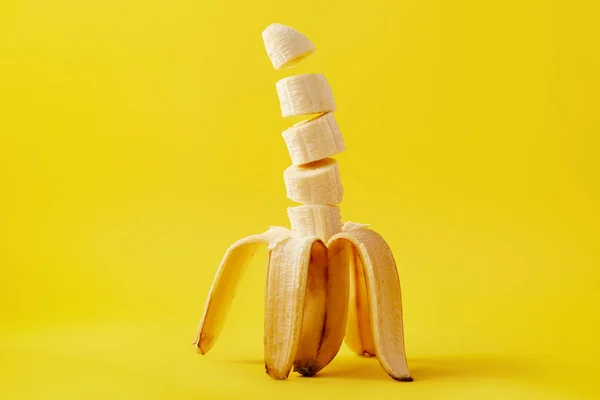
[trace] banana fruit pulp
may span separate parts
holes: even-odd
[[[217,270],[194,341],[198,352],[204,354],[211,349],[222,329],[239,283],[253,255],[264,246],[268,252],[264,308],[264,355],[266,372],[274,379],[286,379],[292,370],[304,376],[313,376],[330,363],[338,352],[343,341],[356,353],[376,357],[384,370],[395,380],[412,381],[407,365],[404,342],[401,293],[397,268],[391,249],[382,237],[366,225],[349,222],[343,224],[339,206],[343,197],[339,168],[333,156],[345,150],[344,142],[333,115],[335,104],[330,86],[322,74],[306,74],[284,78],[276,85],[283,117],[318,114],[314,117],[295,125],[282,133],[293,164],[284,172],[287,198],[302,205],[287,208],[292,230],[281,227],[272,227],[262,234],[252,235],[237,241],[227,250]],[[271,24],[262,33],[267,53],[275,69],[290,67],[314,52],[315,48],[311,41],[294,29],[281,24]]]

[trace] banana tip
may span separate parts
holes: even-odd
[[[406,377],[397,377],[399,378],[393,377],[394,380],[404,382],[412,382],[414,379],[410,376]]]

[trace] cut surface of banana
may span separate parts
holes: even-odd
[[[279,98],[282,117],[334,112],[336,108],[331,88],[326,78],[321,74],[302,74],[281,79],[276,83],[276,87]]]
[[[273,66],[277,70],[292,66],[313,53],[316,49],[313,43],[305,36],[291,27],[277,23],[273,23],[266,28],[262,33],[264,44],[269,58]]]
[[[304,121],[289,128],[282,133],[284,139],[291,159],[293,164],[298,165],[305,164],[333,156],[344,151],[345,147],[344,141],[334,117],[331,112],[310,120]]]
[[[310,164],[302,165],[293,165],[287,168],[284,172],[284,179],[286,187],[287,197],[293,201],[304,204],[313,205],[336,205],[342,202],[344,191],[341,182],[339,169],[337,161],[331,158],[327,158]]]

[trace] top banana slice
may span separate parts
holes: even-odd
[[[273,23],[266,28],[262,33],[263,41],[269,57],[275,69],[278,70],[286,67],[290,67],[312,54],[316,49],[313,43],[304,35],[290,27],[279,23]]]

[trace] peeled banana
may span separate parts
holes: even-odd
[[[390,248],[383,238],[367,226],[350,222],[343,223],[339,205],[342,201],[343,191],[337,162],[331,157],[345,150],[344,142],[333,114],[336,108],[330,86],[322,74],[306,74],[283,78],[276,85],[283,117],[318,114],[282,132],[292,163],[284,173],[287,198],[302,205],[287,208],[292,230],[282,227],[272,227],[262,234],[252,235],[235,242],[226,252],[217,270],[196,335],[194,343],[199,353],[204,354],[211,349],[221,331],[239,282],[251,258],[260,247],[266,247],[268,253],[267,276],[265,288],[264,353],[266,373],[276,379],[286,379],[292,370],[306,376],[312,376],[328,365],[338,352],[343,341],[357,354],[376,356],[383,369],[395,380],[412,381],[405,354],[400,283],[396,264]],[[270,24],[262,34],[267,53],[275,69],[291,66],[316,51],[314,45],[302,34],[283,24]]]

